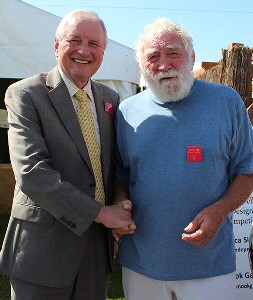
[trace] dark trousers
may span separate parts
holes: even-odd
[[[82,262],[74,281],[71,285],[65,287],[59,288],[50,287],[38,285],[33,283],[20,280],[15,278],[11,278],[11,299],[14,300],[105,300],[109,283],[109,279],[110,267],[106,232],[102,225],[96,224],[94,222],[85,234],[87,235],[87,240],[84,251]],[[70,261],[71,257],[69,257]]]

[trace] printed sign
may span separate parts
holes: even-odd
[[[241,207],[234,211],[234,226],[235,244],[236,258],[237,262],[236,281],[236,300],[246,300],[253,299],[253,277],[251,273],[248,257],[249,243],[249,237],[252,225],[253,219],[253,192],[248,200]]]

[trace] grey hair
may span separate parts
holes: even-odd
[[[164,18],[159,18],[153,23],[147,25],[144,29],[144,31],[136,43],[136,57],[138,62],[141,63],[143,57],[144,43],[147,37],[150,33],[155,33],[159,38],[167,33],[175,33],[180,36],[184,45],[186,50],[190,56],[193,52],[193,41],[192,37],[185,28],[171,20]]]
[[[66,27],[72,18],[77,18],[75,19],[81,18],[79,19],[85,18],[99,21],[104,31],[105,37],[105,47],[106,47],[108,43],[108,39],[107,32],[105,25],[102,19],[99,18],[98,14],[92,11],[82,9],[78,9],[71,12],[62,19],[59,24],[56,30],[55,37],[56,40],[61,40],[63,39],[65,35]]]

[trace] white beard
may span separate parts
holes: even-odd
[[[142,74],[145,81],[146,85],[160,101],[165,102],[176,102],[181,100],[189,94],[194,81],[194,78],[192,70],[192,63],[188,62],[185,66],[184,64],[179,71],[172,70],[165,72],[159,72],[155,75],[151,70],[141,67]],[[160,79],[166,77],[176,77],[175,79],[168,81],[161,82]]]

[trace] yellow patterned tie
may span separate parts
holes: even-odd
[[[102,174],[101,165],[100,152],[95,129],[94,125],[94,121],[92,112],[88,103],[89,99],[87,94],[84,90],[80,89],[75,95],[75,96],[78,101],[78,110],[77,114],[79,122],[82,132],[88,151],[94,174],[96,182],[95,199],[105,205],[105,197],[103,181]]]

